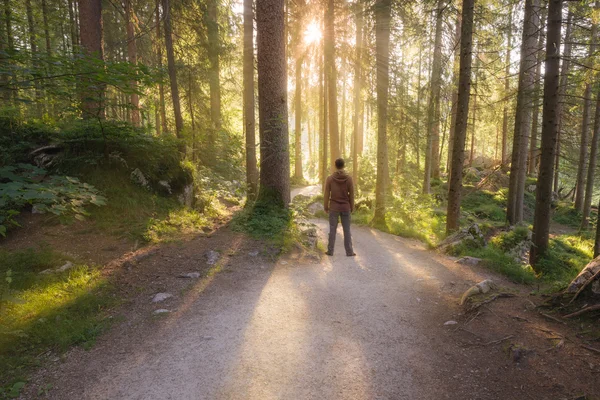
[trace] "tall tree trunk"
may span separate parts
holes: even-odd
[[[510,77],[510,65],[511,63],[510,54],[512,47],[512,39],[513,7],[512,3],[508,3],[509,11],[507,31],[507,49],[505,57],[505,66],[504,89],[504,96],[505,96],[503,112],[502,133],[502,140],[501,163],[502,168],[505,168],[508,161],[507,149],[508,145],[508,107],[509,103]]]
[[[475,76],[474,83],[472,86],[473,92],[472,96],[473,98],[472,115],[471,122],[471,133],[470,152],[468,162],[468,166],[472,167],[474,159],[475,146],[476,124],[477,108],[478,86],[478,76],[479,60],[478,55],[476,50],[474,55],[475,61]]]
[[[418,69],[417,88],[417,106],[416,115],[415,146],[416,158],[417,174],[420,169],[420,130],[421,108],[421,89],[422,67],[422,44],[419,47]]]
[[[25,0],[28,28],[29,41],[32,61],[33,78],[39,78],[40,74],[40,66],[38,62],[37,39],[35,29],[35,23],[31,4],[31,0]],[[43,108],[44,103],[42,99],[42,91],[39,79],[36,79],[34,84],[35,90],[35,113],[36,117],[41,118],[44,107]]]
[[[133,19],[132,0],[125,0],[125,18],[127,37],[127,42],[128,62],[134,65],[137,64],[137,50],[135,32],[135,28]],[[133,79],[130,83],[131,87],[134,92],[130,94],[131,121],[134,126],[139,127],[140,123],[139,96],[137,92],[137,80]]]
[[[586,188],[584,202],[583,212],[581,226],[581,230],[586,230],[589,226],[589,219],[594,187],[594,181],[597,163],[599,142],[600,138],[600,93],[598,93],[596,103],[595,117],[593,134],[591,142],[589,165],[587,172]]]
[[[75,17],[73,0],[68,0],[69,27],[70,27],[71,50],[74,52],[75,51],[75,47],[78,45],[77,28]]]
[[[287,86],[284,27],[285,21],[283,0],[256,0],[257,28],[259,121],[261,159],[259,200],[273,206],[287,207],[290,201],[289,162],[289,146],[287,106]]]
[[[573,15],[571,11],[569,11],[567,19],[564,48],[563,53],[559,91],[559,109],[557,113],[558,123],[558,133],[556,149],[556,153],[554,177],[554,191],[558,193],[559,187],[559,172],[561,145],[562,123],[562,114],[564,97],[567,90],[569,70],[570,70],[571,56],[571,48],[572,50],[571,39],[572,23]]]
[[[530,139],[528,163],[527,173],[534,176],[536,168],[538,150],[537,145],[537,135],[539,123],[539,118],[541,91],[541,66],[543,62],[543,58],[544,32],[543,11],[541,11],[541,16],[537,47],[537,57],[535,74],[534,79],[535,83],[534,88],[533,111],[532,116],[532,125]]]
[[[451,99],[451,117],[449,133],[447,165],[448,177],[448,183],[450,180],[450,167],[452,158],[454,139],[454,133],[456,121],[458,92],[458,82],[460,63],[460,46],[461,24],[461,16],[459,12],[455,26],[455,44],[452,79],[451,81],[454,86]]]
[[[255,130],[255,110],[254,87],[254,46],[253,37],[254,31],[253,27],[254,19],[253,0],[244,0],[244,38],[243,61],[244,97],[244,116],[245,138],[246,162],[246,178],[248,189],[248,199],[254,199],[257,193],[258,187],[258,174],[256,153]]]
[[[521,45],[521,55],[515,119],[515,123],[510,176],[507,204],[507,219],[510,225],[520,224],[523,220],[524,197],[529,139],[531,132],[532,102],[533,103],[536,56],[537,35],[539,23],[539,0],[526,0],[523,27],[523,33]]]
[[[539,270],[539,260],[546,253],[549,242],[549,230],[551,215],[553,168],[558,133],[557,116],[559,95],[561,22],[562,24],[562,0],[549,0],[548,7],[546,46],[546,55],[544,85],[544,103],[542,120],[541,151],[539,172],[536,193],[536,202],[533,231],[533,243],[530,254],[530,262],[534,269]]]
[[[593,257],[596,258],[600,255],[600,202],[598,205],[598,214],[596,226],[596,234],[594,248],[594,253]]]
[[[167,58],[168,72],[170,80],[172,102],[175,119],[176,133],[176,137],[182,139],[183,121],[181,110],[179,91],[177,80],[177,75],[173,45],[171,19],[170,0],[162,0],[163,16],[164,27],[165,43]]]
[[[439,135],[441,76],[441,61],[442,54],[441,49],[443,16],[444,4],[444,0],[437,0],[436,23],[432,67],[431,80],[427,122],[427,141],[425,157],[425,165],[423,187],[423,193],[430,194],[431,184],[430,177],[439,178]]]
[[[354,111],[353,120],[353,136],[352,149],[353,171],[353,180],[355,187],[358,187],[359,177],[359,163],[358,158],[359,152],[361,129],[361,124],[363,119],[361,103],[362,81],[362,65],[363,43],[363,30],[364,24],[362,3],[358,0],[355,5],[356,35],[356,51],[354,67],[354,90],[353,107]]]
[[[101,0],[79,0],[80,36],[80,43],[84,54],[88,57],[104,60],[103,26],[102,17],[102,9]],[[81,87],[82,109],[84,119],[96,118],[103,119],[105,115],[105,85],[90,81],[85,81]]]
[[[160,9],[159,4],[161,0],[156,0],[156,32],[157,66],[161,72],[163,68],[162,55],[162,39],[160,19]],[[158,85],[159,91],[159,107],[160,121],[163,133],[169,132],[168,131],[166,115],[165,96],[164,86],[161,80]]]
[[[43,19],[44,33],[45,39],[46,53],[49,57],[52,55],[51,42],[48,20],[48,11],[47,4],[46,0],[41,0]]]
[[[302,96],[302,66],[303,58],[300,54],[296,54],[296,77],[295,100],[295,133],[294,131],[295,139],[295,171],[294,176],[297,181],[300,182],[304,180],[302,166]]]
[[[320,169],[319,167],[320,180],[324,194],[325,183],[328,173],[328,156],[327,135],[328,128],[327,123],[328,119],[327,106],[327,88],[325,67],[324,60],[324,44],[323,46],[322,53],[319,55],[320,61],[319,75],[320,79],[320,102],[319,100],[320,109]]]
[[[206,21],[208,45],[208,57],[210,66],[209,70],[210,104],[212,128],[209,130],[208,139],[209,158],[213,159],[215,148],[216,134],[221,128],[221,105],[220,82],[220,65],[219,61],[220,45],[219,28],[218,19],[217,0],[207,0],[207,16]]]
[[[327,88],[328,100],[328,125],[330,148],[330,170],[333,172],[334,166],[333,162],[340,157],[338,116],[337,105],[337,76],[335,64],[335,31],[334,26],[335,12],[335,0],[327,0],[327,7],[325,11],[324,51]]]
[[[377,96],[377,175],[376,180],[374,224],[385,224],[386,200],[386,188],[388,180],[387,132],[388,97],[389,81],[389,53],[390,31],[391,7],[391,0],[376,0],[375,7],[376,58],[376,74],[377,82],[376,86]]]
[[[587,174],[589,143],[589,131],[591,115],[592,93],[592,84],[588,81],[585,86],[583,109],[583,116],[581,128],[581,137],[577,176],[576,183],[575,202],[574,206],[577,211],[583,212],[585,191],[585,181]],[[590,43],[588,57],[586,61],[587,67],[591,69],[591,60],[595,53],[597,30],[597,24],[592,24]]]
[[[446,229],[446,233],[449,234],[459,228],[460,210],[462,186],[462,176],[465,154],[464,154],[468,117],[471,77],[472,51],[473,20],[474,14],[474,4],[475,0],[463,0],[462,6],[460,56],[459,87],[457,105],[456,125],[454,131],[454,139],[449,186]]]

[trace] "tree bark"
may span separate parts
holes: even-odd
[[[135,29],[133,19],[132,0],[125,0],[125,18],[127,37],[127,42],[128,62],[134,65],[137,64],[137,50],[135,34]],[[131,118],[131,122],[134,126],[139,127],[140,123],[139,96],[135,91],[137,91],[137,80],[133,79],[130,83],[131,89],[135,92],[130,94]]]
[[[170,0],[162,0],[165,43],[167,56],[168,72],[170,80],[172,102],[175,119],[176,133],[176,137],[180,139],[182,138],[183,123],[178,85],[177,82],[177,75],[173,45],[170,4]]]
[[[80,42],[82,50],[86,57],[95,58],[104,61],[103,25],[102,18],[102,9],[101,0],[79,0],[80,38]],[[105,115],[105,84],[86,80],[81,87],[82,109],[84,119],[96,118],[103,119]]]
[[[448,147],[447,167],[448,175],[448,183],[450,180],[450,166],[453,152],[454,134],[457,112],[458,86],[458,80],[460,64],[460,48],[461,26],[460,12],[455,25],[455,47],[453,65],[453,73],[451,82],[454,86],[451,99],[452,102],[451,107],[451,116],[449,136]]]
[[[515,123],[508,196],[507,201],[507,219],[510,225],[520,224],[523,220],[524,190],[526,175],[528,148],[531,131],[532,104],[533,100],[536,56],[535,48],[537,43],[537,35],[539,23],[539,0],[526,0],[521,47],[521,55],[515,119]]]
[[[530,175],[534,175],[536,169],[538,148],[537,147],[537,134],[539,123],[540,100],[541,96],[541,67],[543,60],[543,53],[544,37],[543,33],[544,29],[544,24],[541,19],[538,38],[537,49],[537,57],[534,81],[534,99],[533,104],[532,125],[530,139],[528,163],[527,173]],[[541,18],[543,19],[543,10]]]
[[[557,113],[558,123],[558,132],[556,152],[554,178],[554,191],[558,193],[559,187],[559,171],[561,146],[562,124],[562,114],[564,98],[568,84],[568,78],[570,67],[570,61],[572,45],[571,44],[571,36],[573,15],[571,11],[569,11],[567,19],[566,28],[563,59],[562,64],[559,91],[559,109]]]
[[[530,254],[530,264],[538,271],[540,258],[546,253],[549,241],[549,228],[551,216],[552,190],[552,184],[554,161],[558,131],[557,116],[559,95],[560,61],[560,49],[562,14],[562,0],[549,0],[548,5],[544,91],[543,123],[541,139],[541,151],[539,172],[536,193],[536,204],[534,217],[533,238],[533,243]]]
[[[504,89],[504,94],[505,98],[503,111],[502,134],[502,140],[501,163],[502,168],[505,168],[508,160],[507,152],[508,142],[508,113],[510,82],[510,67],[511,61],[510,54],[512,47],[512,28],[513,18],[512,9],[513,7],[511,2],[509,5],[508,29],[507,38],[507,49],[505,57],[505,66]]]
[[[431,177],[439,178],[439,135],[441,76],[441,61],[442,53],[441,48],[442,34],[443,12],[445,7],[444,0],[438,0],[436,12],[436,22],[432,68],[430,91],[427,122],[427,142],[425,158],[425,165],[423,187],[423,193],[428,194],[431,188]]]
[[[574,206],[577,211],[583,212],[587,171],[588,163],[589,139],[589,131],[591,115],[592,93],[592,84],[587,81],[584,92],[583,115],[581,129],[581,134],[580,149],[576,182],[575,201]],[[597,24],[592,23],[591,36],[588,57],[586,63],[588,68],[591,68],[591,60],[595,53],[596,49]]]
[[[327,7],[325,11],[324,52],[328,100],[328,125],[330,148],[330,164],[329,168],[333,173],[334,167],[334,161],[341,156],[339,145],[339,130],[338,121],[337,98],[337,75],[335,63],[335,32],[334,27],[335,11],[335,5],[334,0],[327,0]]]
[[[36,39],[35,24],[31,2],[31,0],[25,0],[26,12],[28,25],[29,45],[30,43],[32,74],[33,78],[38,78],[40,74],[40,66],[38,62],[37,37]],[[37,118],[41,118],[43,111],[43,97],[39,79],[36,79],[34,84],[35,90],[35,115]]]
[[[42,7],[43,23],[45,40],[46,52],[49,57],[52,56],[51,41],[49,29],[48,18],[48,11],[47,4],[46,0],[42,0],[41,3]]]
[[[287,85],[284,26],[285,21],[283,0],[256,0],[257,26],[259,117],[260,147],[261,154],[260,185],[259,200],[270,206],[276,206],[287,207],[290,201],[289,162],[289,147],[287,105]]]
[[[253,0],[244,0],[244,47],[243,51],[244,111],[245,142],[246,158],[246,178],[248,190],[248,198],[253,200],[257,194],[258,186],[258,174],[256,153],[255,124],[254,72],[254,44],[253,40],[254,29],[253,25],[254,19]]]
[[[387,130],[388,99],[389,79],[389,53],[390,31],[391,7],[391,0],[376,0],[375,7],[376,58],[376,77],[377,81],[376,85],[377,99],[377,170],[375,200],[375,212],[373,220],[374,224],[385,224],[386,202],[386,188],[388,180]]]
[[[446,233],[449,234],[459,228],[460,210],[462,186],[462,176],[465,154],[464,155],[468,115],[471,79],[472,47],[474,7],[475,0],[463,0],[462,4],[460,58],[459,87],[457,102],[457,110],[452,157],[448,198],[448,203],[446,229]]]
[[[78,40],[76,32],[77,28],[74,13],[74,7],[73,0],[68,0],[69,27],[70,27],[71,50],[75,53],[75,48],[78,44]]]
[[[600,204],[599,202],[598,209],[598,215],[596,227],[596,234],[594,248],[594,256],[592,257],[597,258],[600,254]]]
[[[599,141],[600,139],[600,93],[598,93],[596,103],[594,126],[589,158],[589,166],[587,172],[586,188],[583,209],[581,226],[581,230],[587,230],[589,226],[589,219],[594,187],[594,182],[597,163]]]

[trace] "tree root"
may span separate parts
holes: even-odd
[[[566,319],[574,317],[579,316],[588,312],[593,311],[600,310],[600,304],[597,305],[586,307],[578,311],[564,316],[565,320]]]

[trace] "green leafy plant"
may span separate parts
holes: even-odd
[[[5,236],[9,227],[18,225],[14,218],[24,207],[29,206],[38,213],[48,213],[58,216],[71,216],[81,220],[89,215],[85,208],[89,204],[100,206],[107,204],[104,196],[100,195],[97,189],[91,185],[81,182],[76,178],[65,176],[47,175],[46,170],[27,164],[18,164],[0,168],[0,235]]]

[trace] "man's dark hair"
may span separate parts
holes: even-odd
[[[335,165],[337,169],[343,169],[345,165],[345,161],[341,158],[339,158],[335,160]]]

